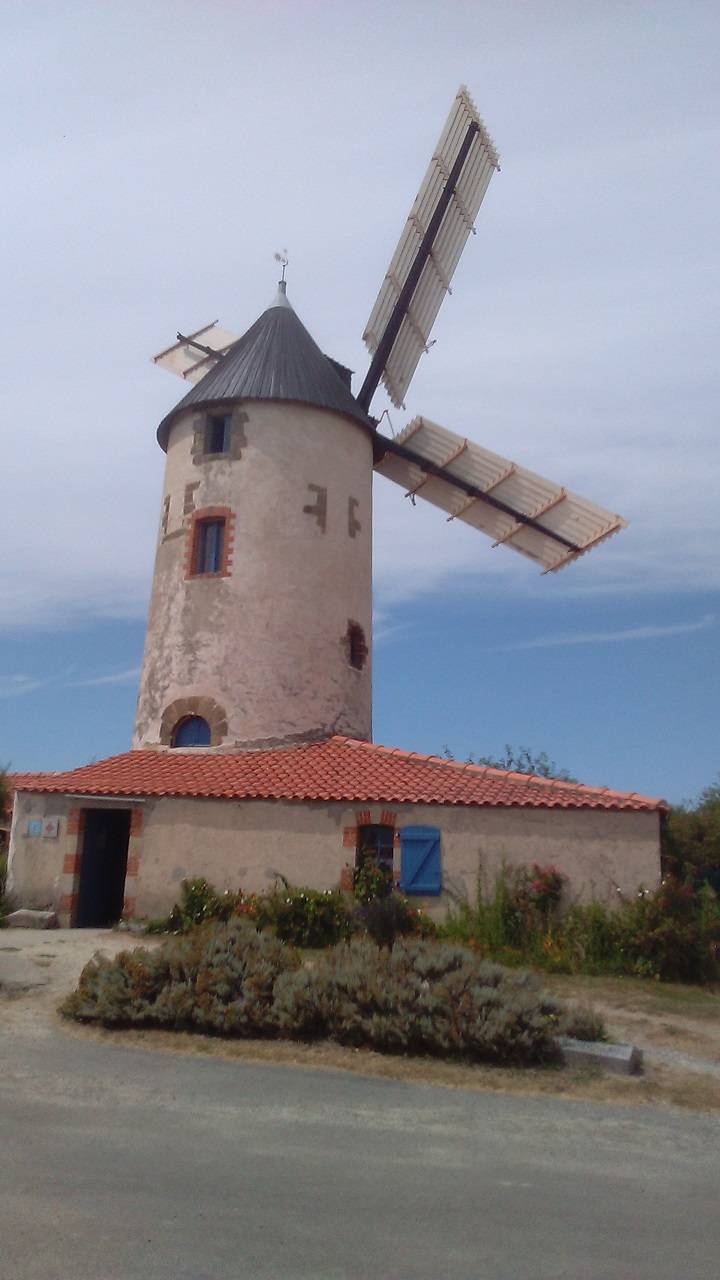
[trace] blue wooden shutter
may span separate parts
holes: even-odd
[[[433,827],[416,826],[400,828],[401,850],[401,875],[400,886],[403,892],[410,894],[435,895],[441,893],[441,867],[440,830]]]

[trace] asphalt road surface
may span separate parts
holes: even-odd
[[[81,1039],[55,1027],[22,1027],[0,1036],[0,1275],[3,1280],[310,1280],[615,1280],[716,1280],[720,1271],[720,1122],[716,1117],[447,1090],[332,1073],[267,1067]]]

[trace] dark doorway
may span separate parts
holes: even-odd
[[[100,927],[114,924],[120,919],[123,907],[130,824],[130,810],[90,809],[85,811],[85,826],[81,861],[76,922],[77,927]]]

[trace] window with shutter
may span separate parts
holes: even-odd
[[[438,895],[441,891],[442,882],[441,869],[441,834],[438,828],[424,826],[402,827],[400,831],[401,851],[401,874],[400,887],[406,894],[429,895]]]

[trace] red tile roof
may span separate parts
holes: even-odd
[[[87,796],[161,796],[242,799],[408,803],[481,806],[660,811],[666,802],[644,796],[449,761],[438,757],[388,748],[336,735],[328,740],[299,746],[226,754],[201,751],[132,751],[64,773],[19,774],[9,779],[14,790],[70,793]]]

